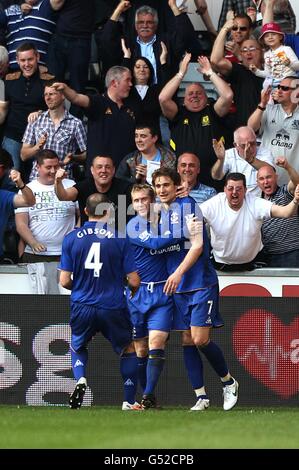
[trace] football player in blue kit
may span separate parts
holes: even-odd
[[[76,387],[69,400],[70,409],[80,408],[87,387],[86,372],[88,357],[87,344],[97,332],[101,332],[105,338],[109,340],[115,352],[120,355],[120,367],[124,385],[124,397],[123,410],[128,410],[141,408],[135,401],[138,380],[138,365],[132,337],[132,325],[130,321],[124,294],[124,279],[127,278],[129,288],[133,296],[141,281],[136,271],[132,246],[126,238],[121,236],[107,224],[112,206],[106,195],[97,193],[88,197],[85,210],[89,220],[83,226],[69,233],[64,239],[60,264],[60,282],[63,287],[71,290],[71,315],[70,319],[71,333],[71,353],[73,374],[76,380]]]
[[[130,242],[150,249],[154,252],[166,254],[167,269],[169,276],[163,290],[169,295],[174,293],[175,310],[172,330],[182,330],[182,336],[185,364],[189,378],[197,397],[197,402],[190,410],[197,411],[202,411],[209,407],[210,403],[204,387],[203,374],[203,365],[200,353],[203,353],[221,380],[223,388],[224,410],[229,410],[236,405],[238,398],[238,383],[230,374],[222,352],[218,345],[210,339],[211,328],[223,326],[223,322],[218,309],[219,288],[216,272],[210,260],[209,243],[201,212],[195,201],[191,197],[176,198],[177,189],[180,184],[180,176],[175,172],[167,168],[160,168],[153,173],[152,182],[157,196],[162,204],[161,209],[159,227],[159,237],[144,237],[141,233]],[[177,269],[189,249],[186,240],[188,232],[188,221],[195,215],[201,227],[201,237],[202,245],[197,259],[185,275]]]
[[[143,409],[153,408],[157,407],[154,391],[162,372],[165,360],[165,346],[171,327],[173,315],[173,302],[171,297],[166,295],[163,291],[166,280],[168,276],[165,256],[152,256],[150,250],[142,246],[133,245],[137,270],[141,280],[141,284],[136,294],[128,299],[128,306],[133,326],[133,337],[139,364],[139,379],[144,392],[141,402]],[[132,189],[131,196],[133,207],[137,214],[127,225],[127,232],[130,240],[130,234],[134,237],[136,232],[145,234],[142,236],[151,236],[147,230],[154,223],[157,227],[158,218],[156,213],[151,209],[155,199],[155,194],[152,187],[147,184],[135,184]]]

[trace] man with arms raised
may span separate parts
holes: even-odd
[[[225,179],[225,183],[224,192],[219,194],[200,205],[204,217],[210,228],[212,251],[215,261],[215,266],[218,270],[229,271],[241,271],[254,269],[256,258],[262,248],[261,229],[264,220],[274,217],[288,218],[294,215],[298,209],[299,193],[299,184],[294,193],[294,198],[288,205],[284,206],[277,205],[265,200],[250,193],[246,193],[246,183],[245,176],[240,173],[228,173]]]

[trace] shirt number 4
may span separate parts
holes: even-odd
[[[86,269],[90,269],[94,271],[93,276],[96,277],[100,277],[100,271],[103,265],[104,264],[100,262],[100,243],[98,242],[93,242],[90,248],[87,256],[85,261],[84,268]]]

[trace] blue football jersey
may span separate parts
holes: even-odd
[[[153,231],[149,223],[143,218],[137,215],[127,224],[127,232],[130,242],[132,242],[134,251],[137,270],[142,282],[159,282],[168,279],[168,272],[166,266],[166,256],[162,254],[157,256],[156,250],[149,249],[142,245],[137,245],[133,243],[137,233],[143,239],[154,237],[156,235]]]
[[[190,197],[178,198],[166,209],[162,207],[161,212],[159,228],[159,236],[151,237],[146,237],[141,233],[134,238],[130,238],[131,242],[139,246],[143,246],[150,249],[152,254],[163,255],[167,254],[166,261],[168,274],[172,274],[185,257],[190,246],[186,241],[188,237],[187,220],[195,216],[203,222],[203,217],[200,209],[196,202]],[[210,246],[205,227],[203,225],[203,252],[196,262],[183,277],[181,282],[176,292],[186,292],[215,285],[218,281],[217,275],[210,259]]]
[[[61,259],[59,269],[73,273],[73,282],[71,298],[72,301],[96,306],[107,309],[113,309],[124,308],[126,304],[124,293],[124,287],[126,274],[137,270],[134,259],[134,252],[128,239],[119,236],[117,232],[109,230],[106,225],[99,224],[96,222],[86,222],[82,227],[71,232],[66,236],[63,242]]]

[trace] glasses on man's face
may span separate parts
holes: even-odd
[[[248,30],[248,27],[244,26],[233,26],[232,29],[232,31],[240,31],[244,32]]]
[[[286,92],[287,91],[293,90],[297,89],[295,87],[291,87],[282,85],[278,85],[277,88],[278,89]]]
[[[257,50],[259,50],[261,49],[255,46],[251,46],[249,47],[244,47],[241,49],[241,53],[253,52]]]

